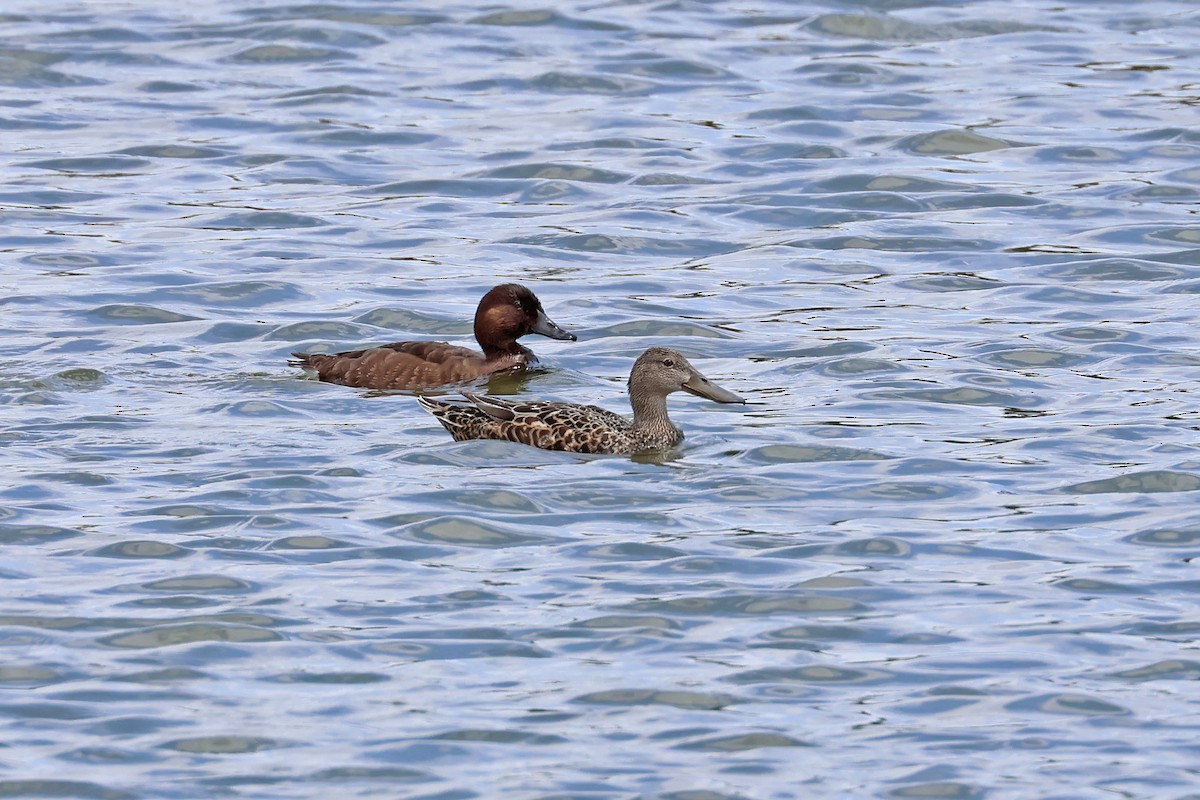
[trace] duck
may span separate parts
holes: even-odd
[[[548,317],[536,295],[522,284],[506,283],[492,288],[480,300],[474,319],[474,334],[483,352],[438,341],[407,341],[380,345],[364,349],[329,354],[293,352],[288,364],[314,371],[319,380],[354,387],[378,390],[423,390],[451,384],[466,383],[501,372],[526,368],[538,362],[532,351],[517,342],[521,337],[534,333],[558,340],[577,341],[577,336],[565,330]]]
[[[681,354],[673,349],[656,346],[646,350],[635,361],[628,380],[629,398],[633,411],[632,418],[592,405],[512,399],[461,392],[468,402],[450,401],[424,396],[418,398],[418,403],[441,423],[456,441],[479,439],[508,440],[547,450],[600,454],[633,454],[673,448],[683,440],[685,434],[669,419],[666,402],[668,394],[682,390],[719,403],[745,403],[745,399],[711,382]]]

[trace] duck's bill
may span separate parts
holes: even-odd
[[[720,403],[746,403],[743,398],[712,382],[698,372],[693,372],[692,377],[681,386],[685,391]]]
[[[538,334],[554,339],[562,340],[577,341],[577,336],[565,330],[549,318],[543,311],[539,311],[537,318],[534,324],[531,328],[532,332]]]

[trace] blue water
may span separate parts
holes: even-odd
[[[435,798],[640,799],[1197,797],[1200,550],[1196,296],[1200,291],[1200,10],[1191,2],[567,2],[548,7],[463,3],[99,3],[15,0],[0,15],[0,207],[0,465],[0,798]],[[469,344],[474,304],[494,283],[527,283],[578,343],[532,338],[546,370],[492,384],[490,391],[627,408],[623,384],[635,355],[654,343],[678,348],[712,379],[753,401],[744,409],[673,395],[672,416],[689,436],[680,451],[653,457],[580,457],[497,442],[455,443],[412,399],[308,381],[285,363],[288,352],[426,337]]]

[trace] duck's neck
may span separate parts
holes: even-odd
[[[631,393],[630,400],[633,410],[633,428],[637,431],[669,436],[673,438],[678,432],[678,428],[670,421],[667,410],[666,396],[653,393],[649,394]]]
[[[519,356],[530,362],[534,360],[532,352],[513,339],[507,341],[497,342],[493,341],[479,342],[486,360],[496,360],[501,358]]]

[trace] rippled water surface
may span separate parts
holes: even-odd
[[[1194,3],[1020,0],[474,3],[332,2],[15,2],[4,4],[0,72],[2,257],[0,559],[0,797],[96,798],[910,798],[1196,797],[1200,789],[1198,436],[1200,245],[1200,13]],[[375,394],[307,380],[285,363],[289,352],[425,337],[470,344],[473,307],[486,288],[510,279],[528,284],[578,343],[531,338],[547,369],[491,384],[490,391],[627,407],[623,382],[634,357],[652,343],[679,348],[713,379],[753,401],[743,409],[672,396],[686,445],[660,457],[582,457],[493,442],[456,443],[406,394]]]

